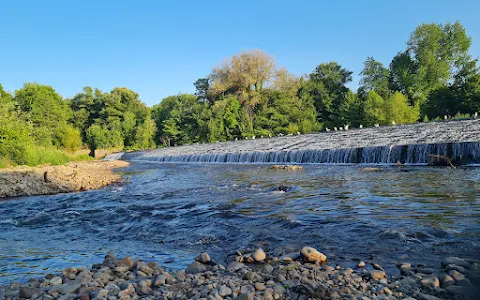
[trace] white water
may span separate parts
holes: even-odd
[[[112,153],[105,156],[103,160],[109,161],[113,160],[117,160],[121,159],[124,154],[124,152],[120,152],[116,153]]]
[[[165,162],[215,162],[244,163],[337,163],[394,164],[399,162],[409,164],[428,164],[431,155],[439,155],[451,157],[459,160],[464,164],[480,164],[480,120],[474,120],[462,121],[437,122],[352,130],[270,138],[261,138],[231,142],[190,145],[127,153],[122,157],[127,160],[135,160]]]

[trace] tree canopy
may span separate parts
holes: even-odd
[[[404,48],[386,65],[370,56],[365,59],[358,90],[352,89],[352,72],[335,61],[319,63],[309,74],[298,76],[279,66],[273,57],[260,50],[251,50],[234,55],[213,68],[210,73],[194,81],[195,94],[180,94],[164,98],[160,103],[150,108],[143,103],[137,93],[124,87],[115,87],[109,93],[88,86],[69,99],[65,99],[50,86],[36,83],[28,83],[12,93],[6,92],[0,84],[0,162],[24,163],[30,160],[38,147],[72,152],[82,147],[92,149],[113,147],[129,149],[138,149],[240,139],[312,132],[327,128],[378,124],[385,125],[408,123],[454,116],[464,117],[480,111],[480,74],[476,59],[471,57],[469,50],[472,42],[461,23],[421,24],[412,33]]]

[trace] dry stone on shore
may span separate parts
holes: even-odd
[[[24,284],[13,283],[5,286],[0,286],[0,299],[123,299],[240,299],[379,299],[424,299],[429,300],[448,299],[465,300],[474,299],[477,294],[480,274],[480,260],[462,260],[464,275],[457,281],[449,276],[447,268],[460,261],[447,258],[441,268],[435,269],[428,275],[420,272],[425,266],[411,267],[408,275],[394,276],[378,268],[367,271],[367,265],[354,269],[338,266],[334,267],[320,263],[324,259],[306,263],[304,254],[296,256],[290,254],[291,260],[282,260],[270,254],[276,251],[264,253],[266,259],[259,261],[249,260],[258,249],[252,252],[243,250],[232,253],[228,267],[215,263],[207,253],[203,253],[184,271],[170,272],[161,268],[154,262],[147,263],[127,257],[120,259],[111,254],[107,255],[103,263],[93,265],[92,269],[80,268],[68,268],[58,275],[48,275],[41,279],[32,279]],[[320,252],[313,247],[303,247],[302,252],[309,254]],[[398,265],[405,267],[406,262]]]

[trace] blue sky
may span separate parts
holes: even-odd
[[[142,100],[150,106],[159,103],[162,98],[182,92],[194,92],[193,81],[206,75],[225,58],[248,49],[261,49],[275,57],[278,65],[297,75],[309,73],[321,62],[337,61],[344,67],[355,72],[351,87],[356,88],[364,60],[370,55],[387,65],[396,53],[404,49],[410,33],[421,23],[461,21],[472,39],[471,55],[480,57],[480,0],[450,1],[443,0],[361,1],[249,1],[106,1],[75,0],[69,1],[16,1],[0,0],[0,44],[0,82],[6,90],[13,92],[27,82],[36,82],[53,86],[63,97],[71,97],[87,85],[107,91],[117,86],[125,86],[139,93]]]

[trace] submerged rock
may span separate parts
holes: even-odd
[[[274,165],[270,168],[273,169],[290,170],[301,170],[305,168],[303,166],[295,165]]]

